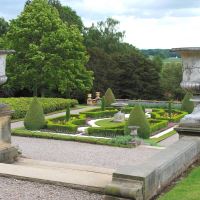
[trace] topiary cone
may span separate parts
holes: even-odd
[[[184,97],[182,101],[181,110],[185,111],[189,113],[191,113],[193,111],[194,107],[194,103],[191,101],[189,100],[194,96],[189,92],[187,92]]]
[[[104,96],[105,96],[105,106],[107,107],[111,106],[111,104],[116,102],[115,97],[111,89],[109,88],[108,88]]]
[[[45,127],[46,123],[45,124],[45,119],[43,109],[41,105],[36,97],[34,97],[30,105],[29,109],[26,114],[24,121],[24,125],[26,129],[33,130],[38,130]]]
[[[141,106],[138,103],[132,110],[129,117],[128,121],[127,126],[139,126],[138,131],[138,136],[144,139],[145,139],[149,138],[150,134],[150,125]]]

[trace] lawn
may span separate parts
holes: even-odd
[[[170,191],[159,198],[159,200],[199,200],[200,198],[200,167],[197,167],[190,172],[188,176],[181,181]]]
[[[108,119],[106,119],[100,120],[95,122],[95,124],[101,127],[110,127],[121,126],[125,125],[125,122],[114,122],[112,118]]]

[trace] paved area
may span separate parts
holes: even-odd
[[[161,146],[167,147],[171,145],[179,140],[179,135],[177,134],[175,134],[170,137],[164,140],[159,143]]]
[[[90,193],[85,191],[79,190],[70,189],[65,187],[39,183],[26,181],[16,180],[16,179],[0,177],[0,199],[3,200],[103,200],[103,196],[102,195]]]
[[[52,161],[70,163],[84,165],[90,165],[109,168],[116,168],[121,165],[132,165],[139,164],[153,155],[162,150],[160,149],[150,149],[143,146],[140,146],[136,148],[123,148],[106,146],[83,143],[74,142],[66,141],[53,140],[34,138],[18,137],[12,136],[12,144],[19,146],[23,153],[23,155],[29,158],[40,160]]]
[[[73,114],[78,114],[80,112],[86,111],[96,107],[97,106],[88,106],[90,107],[82,108],[73,110],[72,109],[70,113]],[[24,125],[23,121],[17,121],[19,122],[15,122],[11,123],[11,128],[16,128],[23,127]],[[61,116],[66,114],[66,112],[59,112],[61,113],[57,113],[50,115],[49,115],[44,118],[48,119]]]
[[[83,189],[87,191],[95,192],[99,192],[103,193],[105,188],[112,180],[112,175],[115,170],[104,168],[87,166],[85,165],[76,165],[45,161],[34,160],[21,158],[13,164],[8,164],[0,163],[0,175],[6,175],[6,177],[22,178],[26,180],[37,181],[37,182],[48,183],[64,186],[71,187],[78,189]]]

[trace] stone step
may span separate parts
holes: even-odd
[[[0,175],[8,177],[12,177],[25,180],[34,181],[45,183],[53,184],[70,187],[71,188],[87,190],[87,191],[103,193],[105,188],[112,180],[112,173],[115,171],[112,169],[101,168],[95,167],[69,164],[36,160],[20,158],[19,161],[11,165],[9,164],[0,164]]]

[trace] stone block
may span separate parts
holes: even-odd
[[[125,197],[125,198],[129,197],[131,199],[139,200],[141,199],[148,200],[157,194],[173,180],[177,177],[183,172],[195,161],[199,158],[200,152],[200,137],[183,137],[177,142],[172,145],[168,148],[160,152],[140,165],[132,166],[123,166],[118,169],[113,175],[113,179],[110,185],[113,186],[115,193],[109,190],[109,184],[105,194],[110,195],[117,196],[121,198]],[[132,189],[137,186],[138,183],[140,183],[141,187],[140,191],[142,191],[142,198],[138,195],[135,194],[131,196],[126,194],[131,194]],[[118,182],[118,186],[116,186],[116,182]],[[126,185],[127,182],[129,182],[129,185]],[[132,186],[129,186],[131,182]],[[124,184],[124,180],[126,180]]]

